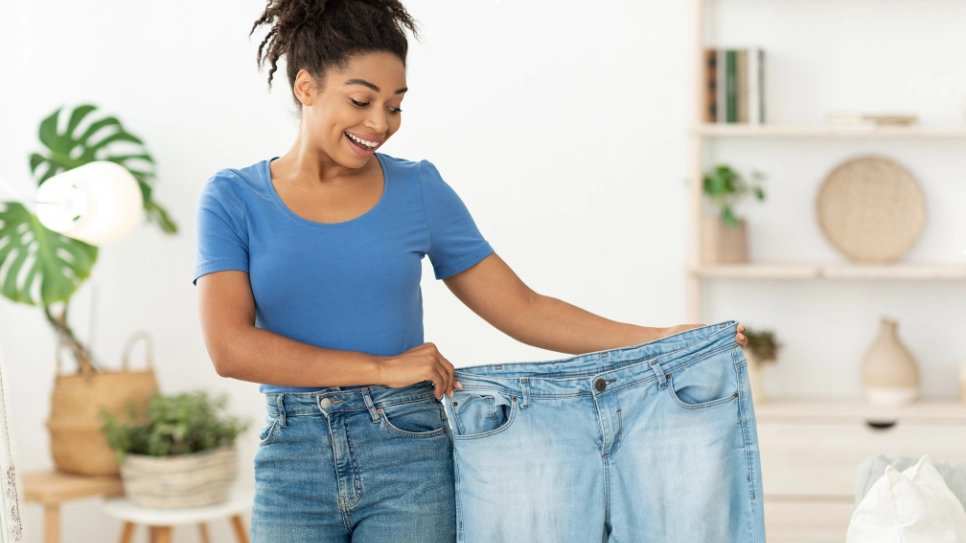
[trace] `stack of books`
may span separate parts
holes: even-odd
[[[760,124],[765,122],[764,99],[764,51],[758,47],[742,49],[716,49],[710,48],[705,50],[705,87],[706,107],[703,122],[708,123],[737,123]]]

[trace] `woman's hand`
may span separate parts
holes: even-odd
[[[662,329],[662,334],[658,339],[699,327],[706,326],[703,324],[685,324]],[[736,340],[742,348],[746,347],[748,341],[746,336],[744,335],[745,327],[739,322],[736,333]]]
[[[396,356],[390,356],[378,357],[379,365],[379,383],[392,388],[398,388],[430,380],[434,384],[436,397],[439,401],[444,393],[452,397],[454,388],[462,389],[462,385],[454,377],[454,367],[446,358],[441,355],[434,344],[429,341]]]

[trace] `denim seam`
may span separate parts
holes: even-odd
[[[275,434],[280,422],[280,415],[274,419],[268,432],[265,438],[264,438],[259,441],[259,445],[262,446],[266,445],[274,441]]]
[[[346,503],[345,508],[347,514],[353,508],[358,504],[361,499],[361,486],[355,485],[359,480],[359,474],[361,473],[354,450],[351,436],[350,417],[346,417],[344,422],[346,429],[346,440],[349,457],[351,460],[353,472],[351,487],[351,491],[355,498],[351,504]]]
[[[642,385],[658,378],[651,373],[639,379],[617,387],[610,387],[602,393],[596,394],[590,391],[586,391],[569,394],[555,394],[535,393],[531,391],[530,397],[533,399],[538,398],[568,398],[594,396],[601,396],[635,386]],[[515,390],[501,385],[475,385],[470,380],[475,376],[471,374],[466,378],[466,382],[462,381],[464,391],[477,390],[496,390],[509,395],[518,395],[523,393],[519,390]],[[666,368],[666,373],[672,373],[684,366],[692,366],[724,351],[733,348],[732,346],[725,346],[705,354],[699,358],[680,362]],[[581,372],[577,378],[575,373],[573,381],[585,381],[591,377],[608,375],[616,371],[623,371],[630,365],[645,364],[649,359],[644,358],[617,368],[609,369],[603,373],[597,372]],[[535,377],[530,376],[529,379],[538,381],[548,379],[559,381],[568,380],[542,376]],[[491,379],[498,379],[517,380],[502,377],[487,377]]]
[[[744,398],[739,391],[738,414],[738,422],[741,426],[742,440],[742,445],[747,467],[746,478],[748,485],[747,494],[748,513],[750,521],[748,529],[752,537],[751,541],[756,542],[758,541],[754,532],[755,519],[754,510],[754,499],[762,499],[761,495],[753,498],[754,489],[753,476],[753,460],[749,446],[749,431],[745,420],[743,407],[741,402]],[[740,390],[741,386],[740,371],[736,349],[732,348],[731,353],[733,362]]]
[[[396,427],[390,420],[386,412],[382,411],[380,414],[380,422],[385,423],[384,426],[387,430],[403,437],[420,439],[427,438],[433,438],[445,436],[445,425],[437,429],[423,432],[412,432]],[[390,407],[389,403],[375,407],[382,410],[382,407]],[[417,402],[408,402],[412,404]]]
[[[483,438],[498,434],[503,432],[509,428],[517,418],[517,413],[520,409],[519,405],[520,401],[511,401],[510,408],[510,413],[506,422],[506,423],[499,427],[479,434],[463,435],[454,435],[452,436],[454,440],[466,441],[470,440]],[[515,394],[513,397],[516,398]]]
[[[388,402],[379,402],[378,406],[387,407],[428,400],[435,397],[431,394],[416,399],[392,401]],[[301,410],[295,411],[286,409],[286,416],[301,416],[322,415],[317,406],[313,412],[308,410],[302,411]],[[342,409],[330,410],[329,413],[350,413],[360,411],[367,411],[365,406],[360,408]],[[279,412],[270,408],[268,414],[278,416]]]
[[[457,540],[463,540],[462,512],[461,495],[459,490],[460,488],[460,479],[459,464],[456,457],[454,448],[454,453],[453,457],[454,465],[455,494],[455,498],[457,529]]]
[[[465,369],[476,367],[489,369],[495,366],[518,366],[527,365],[558,364],[570,362],[574,360],[596,354],[608,353],[608,355],[638,348],[651,342],[647,343],[582,354],[570,358],[538,362],[513,362],[469,367]],[[732,326],[728,326],[716,331],[699,342],[686,345],[678,349],[661,354],[655,357],[637,358],[625,361],[617,361],[617,363],[628,362],[612,369],[620,369],[625,366],[654,358],[660,359],[689,350],[699,350],[713,341],[711,340]],[[486,374],[482,375],[456,368],[455,373],[468,377],[482,377],[498,379],[519,379],[521,376],[495,376]],[[654,342],[660,341],[690,332],[684,331],[652,341]],[[562,371],[559,375],[581,375],[587,373],[573,374]],[[721,349],[733,348],[730,345]]]

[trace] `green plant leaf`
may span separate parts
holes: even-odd
[[[72,111],[65,131],[58,134],[58,119],[63,108],[59,108],[41,122],[39,133],[40,141],[48,150],[46,156],[36,153],[30,156],[31,173],[37,175],[41,172],[37,181],[39,186],[55,175],[97,160],[111,161],[127,169],[138,181],[142,194],[146,220],[158,223],[164,233],[173,234],[179,229],[166,210],[152,200],[151,184],[156,177],[154,160],[144,147],[143,140],[127,131],[116,117],[108,116],[90,123],[81,135],[75,134],[82,121],[91,113],[96,110],[96,106],[85,104],[77,107]],[[118,143],[139,147],[135,152],[125,152],[113,146]]]
[[[18,202],[0,202],[0,294],[13,301],[33,305],[41,303],[47,305],[68,300],[84,280],[88,278],[98,255],[98,248],[48,229],[41,224],[38,218]],[[33,286],[39,279],[39,287]]]

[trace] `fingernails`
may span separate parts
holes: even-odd
[[[457,388],[462,389],[463,387],[463,385],[458,381],[455,382]]]

